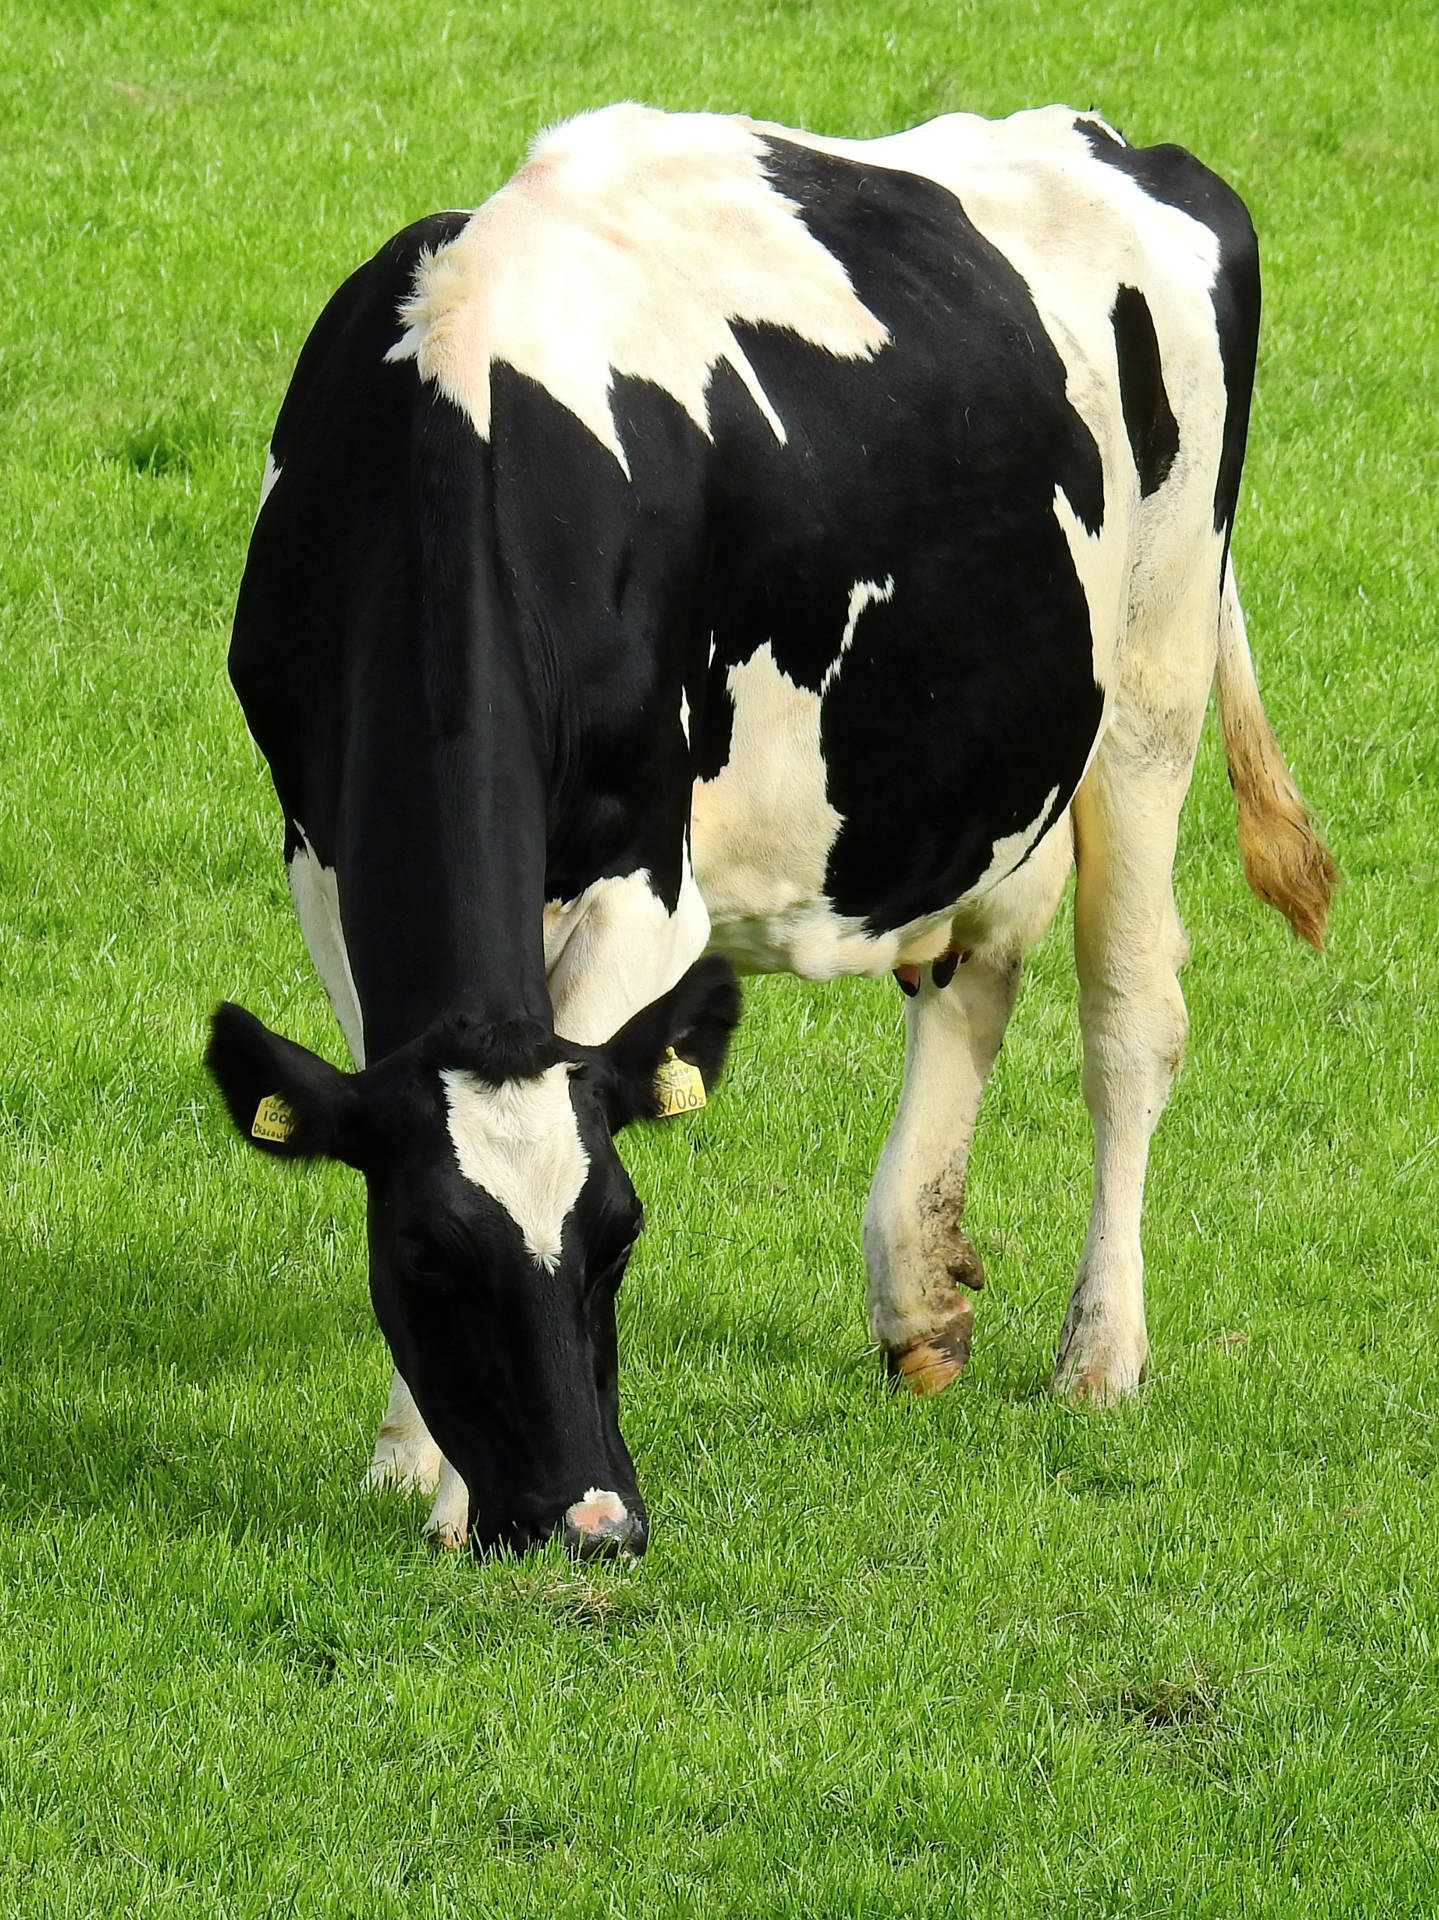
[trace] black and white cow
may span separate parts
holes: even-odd
[[[654,1106],[650,1079],[670,1046],[714,1074],[738,1009],[730,968],[897,975],[909,997],[904,1091],[863,1222],[871,1330],[891,1369],[922,1393],[944,1386],[965,1362],[980,1264],[959,1223],[969,1139],[1030,945],[1050,923],[1073,859],[1085,1086],[1097,1147],[1092,1220],[1058,1353],[1056,1388],[1103,1402],[1136,1386],[1146,1358],[1139,1220],[1148,1143],[1183,1048],[1182,933],[1170,890],[1177,821],[1215,675],[1249,882],[1318,945],[1333,879],[1260,706],[1228,554],[1255,364],[1259,295],[1256,244],[1241,201],[1184,150],[1132,147],[1096,117],[1056,107],[992,123],[961,114],[867,143],[621,104],[549,131],[514,178],[476,211],[438,214],[400,233],[339,289],[309,337],[279,418],[238,606],[230,670],[282,803],[291,886],[306,940],[360,1072],[342,1073],[232,1006],[217,1014],[209,1060],[240,1130],[276,1154],[334,1154],[366,1175],[372,1299],[398,1368],[370,1475],[439,1489],[429,1525],[442,1538],[521,1548],[561,1529],[576,1551],[644,1547],[646,1519],[617,1419],[614,1296],[642,1216],[612,1135]]]

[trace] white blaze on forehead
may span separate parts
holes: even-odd
[[[702,114],[668,114],[626,103],[579,117],[539,138],[525,167],[475,213],[456,238],[422,260],[401,317],[408,329],[387,358],[416,358],[420,372],[465,410],[483,437],[491,430],[490,365],[499,360],[536,381],[579,418],[629,473],[609,400],[612,378],[624,375],[658,384],[709,436],[708,386],[719,364],[730,365],[781,442],[786,432],[734,332],[734,323],[780,327],[840,358],[869,358],[889,340],[886,328],[860,301],[843,266],[810,232],[794,203],[768,184],[760,129],[742,120]]]
[[[441,1071],[447,1104],[449,1132],[461,1173],[489,1194],[518,1226],[527,1251],[543,1268],[553,1271],[559,1261],[564,1225],[584,1185],[589,1161],[580,1137],[569,1090],[569,1067],[562,1062],[533,1077],[493,1085],[464,1070]]]

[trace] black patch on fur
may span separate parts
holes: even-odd
[[[448,1010],[543,1019],[549,1015],[541,937],[549,739],[543,692],[513,632],[513,616],[496,563],[490,454],[464,413],[418,377],[413,361],[387,362],[421,255],[455,236],[468,216],[448,213],[419,223],[391,241],[333,297],[304,348],[274,434],[280,477],[257,518],[238,601],[229,665],[251,729],[267,758],[287,825],[287,858],[305,837],[322,863],[337,870],[349,960],[364,1014],[366,1055],[372,1061],[412,1039]]]
[[[435,1070],[462,1069],[495,1088],[512,1080],[535,1078],[557,1064],[574,1057],[574,1052],[543,1023],[523,1018],[488,1023],[460,1013],[438,1021],[425,1035],[419,1052],[422,1062]]]
[[[365,586],[380,587],[383,611],[393,612],[391,584],[404,578],[395,490],[407,480],[409,419],[417,384],[412,366],[388,366],[384,356],[401,335],[398,307],[411,291],[419,259],[459,233],[469,215],[449,212],[428,217],[397,234],[334,292],[303,345],[270,441],[281,478],[258,514],[238,601],[228,665],[248,723],[269,764],[286,823],[285,859],[297,851],[300,823],[323,864],[335,866],[339,768],[345,718],[338,688],[345,676],[350,606],[362,606]]]
[[[1212,296],[1227,398],[1224,433],[1214,498],[1214,527],[1225,536],[1225,559],[1236,507],[1250,413],[1261,303],[1258,246],[1248,211],[1233,189],[1184,149],[1174,145],[1139,148],[1119,146],[1091,122],[1078,121],[1096,158],[1130,176],[1152,199],[1177,208],[1210,228],[1219,241],[1220,261]]]
[[[535,673],[550,722],[546,898],[572,899],[598,879],[646,870],[658,899],[673,913],[681,887],[683,839],[695,769],[680,723],[681,693],[689,685],[692,709],[699,698],[698,590],[703,576],[705,524],[704,486],[711,448],[679,404],[651,382],[615,377],[609,396],[631,473],[627,479],[611,451],[540,385],[501,364],[492,370],[492,480],[497,561],[524,655]]]
[[[1056,810],[1069,803],[1100,720],[1087,603],[1053,505],[1057,485],[1091,533],[1104,522],[1103,474],[1097,445],[1067,399],[1064,367],[1019,273],[977,231],[952,193],[911,175],[821,154],[767,138],[766,170],[892,337],[871,359],[845,359],[812,347],[782,328],[735,326],[737,337],[788,433],[781,445],[734,371],[717,367],[709,393],[716,449],[709,499],[707,619],[714,643],[696,737],[699,771],[712,777],[730,752],[729,672],[766,645],[795,684],[818,691],[836,660],[855,583],[894,581],[892,596],[862,611],[851,648],[823,698],[821,732],[829,800],[843,818],[824,883],[834,907],[879,934],[950,905],[984,873],[997,839],[1031,825],[1056,787]]]
[[[1154,494],[1169,476],[1179,447],[1178,427],[1165,390],[1158,341],[1148,303],[1139,289],[1125,284],[1118,289],[1111,318],[1115,336],[1120,395],[1124,417],[1143,496]]]

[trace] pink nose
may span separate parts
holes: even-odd
[[[614,1555],[631,1549],[639,1532],[638,1522],[615,1492],[591,1489],[565,1511],[563,1526],[565,1542],[570,1551],[581,1558]]]

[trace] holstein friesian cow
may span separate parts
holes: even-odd
[[[1255,365],[1260,286],[1252,225],[1235,194],[1179,147],[1133,148],[1097,117],[1055,107],[992,123],[960,114],[869,143],[624,104],[558,126],[479,210],[434,214],[394,237],[333,296],[305,346],[278,421],[236,616],[230,671],[282,803],[293,901],[358,1071],[343,1073],[231,1005],[216,1014],[209,1060],[239,1130],[271,1154],[337,1156],[365,1174],[372,1299],[398,1368],[369,1476],[438,1490],[429,1526],[441,1539],[522,1548],[560,1530],[577,1552],[644,1548],[646,1518],[617,1419],[615,1296],[642,1214],[612,1136],[656,1107],[654,1073],[671,1049],[713,1078],[738,1010],[731,968],[897,976],[908,993],[904,1090],[863,1221],[870,1327],[892,1371],[921,1393],[943,1387],[966,1361],[980,1262],[959,1224],[970,1135],[1030,946],[1051,921],[1073,857],[1085,1092],[1097,1146],[1093,1212],[1053,1376],[1060,1392],[1103,1402],[1136,1386],[1146,1359],[1139,1221],[1148,1144],[1183,1048],[1182,933],[1170,892],[1177,821],[1215,677],[1248,881],[1317,946],[1334,876],[1265,720],[1228,555]]]

